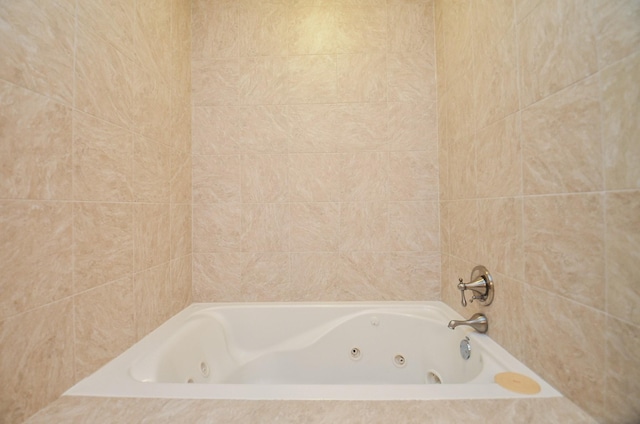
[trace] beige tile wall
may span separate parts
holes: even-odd
[[[298,0],[193,0],[193,71],[193,277],[194,301],[411,300],[440,298],[437,124],[433,0],[302,1]]]
[[[604,423],[636,422],[640,417],[640,359],[634,354],[640,339],[640,159],[640,1],[577,0],[505,1],[442,0],[436,2],[436,44],[438,60],[438,100],[439,118],[443,299],[467,315],[480,308],[489,315],[491,335],[574,401]],[[483,262],[495,275],[497,291],[495,303],[487,308],[475,306],[463,310],[455,285],[459,276],[468,279],[472,267]]]
[[[0,1],[0,247],[0,380],[0,422],[20,422],[123,350],[191,301],[191,197],[190,2],[181,0],[87,1],[60,0],[52,1]]]

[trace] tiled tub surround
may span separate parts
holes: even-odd
[[[338,301],[361,300],[438,300],[440,293],[437,127],[433,1],[426,0],[306,1],[194,0],[192,17],[193,181],[193,301]]]
[[[636,0],[390,1],[350,2],[291,0],[267,2],[193,2],[193,10],[212,9],[193,16],[194,47],[190,47],[190,3],[177,0],[122,2],[57,0],[0,3],[0,127],[2,131],[0,194],[0,262],[3,266],[0,327],[1,415],[5,421],[18,423],[147,332],[189,300],[191,237],[201,251],[193,257],[195,295],[213,300],[291,300],[438,299],[458,308],[456,281],[483,262],[503,285],[495,303],[485,310],[492,323],[491,336],[602,422],[634,422],[640,390],[638,284],[640,179],[638,175],[640,3]],[[568,400],[376,403],[186,401],[62,398],[36,416],[35,422],[83,420],[99,421],[191,418],[342,421],[424,420],[425,413],[446,422],[493,417],[494,421],[558,422],[589,421]],[[213,189],[194,181],[193,200],[199,222],[191,233],[191,162],[200,156],[229,165],[231,178],[193,166],[194,180],[213,178]],[[361,167],[354,176],[336,167],[342,164],[386,163],[386,176]],[[436,62],[429,20],[417,8],[435,16]],[[213,248],[197,238],[198,226],[213,236]],[[193,55],[193,124],[191,128],[191,51]],[[350,221],[367,225],[344,232]],[[578,288],[586,269],[588,290]],[[257,186],[254,174],[271,176]],[[335,113],[355,118],[346,125]],[[350,9],[354,25],[343,25]],[[230,281],[218,289],[210,281]]]
[[[0,250],[0,380],[0,422],[19,423],[49,403],[76,382],[100,367],[190,302],[191,270],[190,2],[177,0],[143,1],[62,0],[56,1],[0,1]]]
[[[640,420],[640,359],[631,353],[640,348],[640,167],[640,24],[640,1],[571,0],[459,1],[438,0],[435,4],[438,87],[443,300],[469,317],[476,310],[475,304],[463,311],[455,284],[458,277],[468,278],[469,270],[479,262],[487,266],[500,284],[494,305],[484,310],[492,323],[491,336],[602,423],[631,423]]]

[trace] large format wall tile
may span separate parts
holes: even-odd
[[[71,199],[71,156],[72,114],[71,109],[46,97],[0,80],[0,126],[2,133],[2,142],[0,146],[0,198],[45,199]]]
[[[525,281],[534,286],[546,289],[586,305],[600,307],[605,294],[604,277],[605,268],[604,259],[604,213],[603,196],[594,194],[582,195],[529,197],[524,200],[524,231]]]
[[[73,103],[73,87],[75,11],[71,3],[57,2],[39,2],[38,7],[31,3],[15,2],[3,2],[0,6],[0,56],[2,60],[0,68],[0,78],[26,88],[50,97],[69,106]]]
[[[0,233],[3,235],[0,242],[0,261],[3,265],[3,271],[0,276],[0,286],[3,295],[0,301],[0,318],[5,318],[56,301],[72,294],[72,207],[70,203],[53,202],[1,201],[0,206]]]
[[[79,381],[98,369],[110,360],[124,351],[136,341],[134,299],[132,278],[130,276],[85,292],[74,298],[75,354],[75,380]]]
[[[74,200],[94,201],[131,201],[133,193],[133,135],[127,130],[113,125],[83,113],[75,112],[73,116],[73,196]]]
[[[636,191],[617,193],[608,193],[605,198],[605,207],[606,233],[605,237],[606,249],[607,312],[619,318],[640,326],[640,277],[637,272],[637,265],[640,260],[640,192]]]
[[[599,91],[597,78],[588,78],[533,105],[522,112],[523,156],[523,169],[524,193],[529,194],[539,194],[596,191],[603,189],[602,167],[600,166],[602,146],[601,141]]]
[[[520,82],[521,106],[529,105],[597,71],[597,58],[591,8],[578,0],[543,0],[520,24],[518,29]]]
[[[74,291],[80,292],[129,275],[133,272],[133,208],[131,204],[123,203],[76,203],[73,207],[73,244],[74,266]]]
[[[0,373],[4,380],[0,390],[0,415],[5,422],[21,422],[57,398],[74,383],[73,315],[71,299],[65,299],[0,322],[0,355],[3,359],[0,363]]]
[[[637,164],[640,159],[640,143],[638,143],[638,135],[640,131],[640,122],[637,118],[640,113],[640,52],[602,71],[601,75],[602,85],[602,105],[604,148],[604,158],[606,189],[613,189],[640,188],[640,170]]]
[[[133,93],[133,76],[134,60],[127,56],[112,45],[99,37],[89,28],[85,28],[81,26],[77,34],[76,61],[76,78],[75,107],[82,111],[124,128],[130,128],[132,123]]]

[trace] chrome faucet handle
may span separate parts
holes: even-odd
[[[461,303],[463,307],[466,307],[467,305],[467,301],[465,297],[465,289],[466,291],[465,285],[462,278],[459,278],[459,283],[457,286],[461,293]]]
[[[492,303],[494,296],[494,285],[492,276],[484,266],[478,265],[473,269],[469,283],[465,284],[462,278],[460,278],[457,287],[461,292],[461,303],[464,308],[468,305],[465,294],[466,290],[472,290],[472,296],[468,303],[472,303],[474,300],[478,300],[486,306],[490,305]]]

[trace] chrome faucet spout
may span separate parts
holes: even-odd
[[[486,333],[488,330],[488,321],[485,315],[481,313],[476,313],[468,320],[451,320],[448,325],[448,328],[452,329],[452,330],[461,325],[466,325],[472,327],[476,331],[480,333]]]

